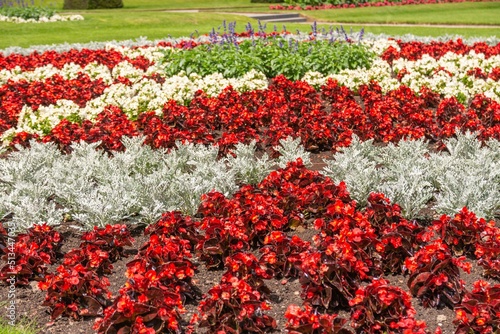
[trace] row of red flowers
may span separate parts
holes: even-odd
[[[109,69],[113,69],[116,65],[123,61],[129,62],[134,66],[145,71],[152,64],[149,60],[141,56],[136,57],[132,59],[115,50],[107,50],[99,49],[95,50],[85,49],[80,50],[72,49],[68,51],[60,52],[52,50],[40,53],[36,51],[28,55],[24,55],[13,53],[6,56],[0,53],[0,70],[3,69],[11,70],[18,66],[24,71],[29,71],[49,64],[61,69],[65,64],[74,63],[83,67],[93,62],[107,66]],[[473,50],[477,53],[484,53],[487,58],[491,56],[500,54],[500,42],[495,45],[490,45],[485,42],[476,42],[470,45],[464,43],[462,39],[457,40],[422,42],[417,41],[405,42],[398,40],[397,41],[401,51],[397,51],[392,48],[386,49],[384,59],[392,59],[401,57],[411,60],[420,59],[424,53],[438,59],[447,52],[453,52],[459,54],[465,54]],[[155,46],[181,48],[193,48],[199,45],[207,42],[201,42],[193,40],[183,40],[176,43],[162,41],[157,43]],[[260,31],[252,33],[255,37],[264,38],[271,36],[285,34],[290,34],[287,32],[272,32],[268,33]],[[236,36],[247,37],[251,36],[251,30],[241,33],[234,33]],[[143,46],[140,48],[146,48],[150,46]]]
[[[352,91],[331,79],[318,91],[303,81],[293,82],[282,76],[277,76],[267,90],[239,93],[228,87],[217,97],[209,97],[199,91],[187,107],[172,101],[165,103],[162,116],[150,111],[140,114],[137,120],[130,120],[117,106],[109,106],[99,114],[95,122],[85,120],[80,123],[63,120],[43,138],[23,132],[17,134],[11,144],[28,145],[29,139],[36,138],[45,142],[56,142],[65,152],[73,142],[83,140],[89,142],[102,141],[101,147],[108,150],[122,149],[121,138],[127,136],[146,135],[145,143],[156,148],[172,148],[177,140],[208,144],[218,144],[223,155],[237,143],[255,140],[261,148],[268,149],[278,145],[280,140],[289,136],[300,137],[302,145],[309,151],[335,150],[339,147],[349,145],[353,133],[363,140],[374,139],[379,142],[396,142],[404,138],[425,138],[437,142],[454,135],[456,131],[477,131],[481,139],[495,138],[500,140],[500,104],[482,95],[475,96],[467,107],[453,98],[444,98],[424,87],[419,95],[403,85],[397,89],[384,94],[376,82],[359,87],[359,98]],[[25,102],[36,110],[39,105],[52,103],[62,97],[73,100],[81,105],[104,90],[106,86],[100,81],[93,81],[84,75],[67,82],[56,76],[41,83],[12,83],[0,87],[0,133],[17,124],[17,112]]]
[[[424,307],[450,307],[456,310],[457,333],[485,333],[499,330],[500,317],[499,286],[490,287],[485,281],[477,281],[471,292],[464,286],[459,269],[470,272],[470,264],[465,262],[465,256],[476,257],[488,276],[500,277],[500,230],[494,223],[479,219],[465,208],[454,217],[444,216],[426,226],[402,218],[399,206],[391,203],[381,194],[371,193],[367,209],[361,211],[351,199],[343,183],[336,185],[327,177],[305,168],[300,160],[271,173],[257,186],[244,185],[231,199],[215,191],[204,196],[195,219],[177,212],[166,212],[158,222],[144,230],[150,237],[127,267],[127,282],[112,302],[108,293],[106,276],[112,268],[111,263],[126,254],[123,246],[131,246],[130,234],[122,224],[85,233],[80,247],[66,254],[56,274],[41,276],[40,288],[48,291],[45,305],[51,308],[53,318],[63,315],[77,318],[99,314],[103,316],[94,327],[99,332],[165,333],[192,332],[196,327],[207,328],[209,332],[266,333],[276,328],[276,322],[268,315],[270,290],[265,281],[271,279],[299,279],[302,286],[303,309],[291,304],[286,312],[287,328],[292,333],[352,333],[343,326],[348,320],[357,333],[426,333],[426,324],[416,318],[410,295],[419,300]],[[19,247],[17,275],[24,278],[25,268],[37,262],[36,270],[30,266],[31,272],[43,272],[47,261],[26,261],[26,258],[44,257],[61,242],[56,232],[44,225],[37,226],[18,237],[18,244],[34,243],[40,251],[28,253]],[[194,252],[208,268],[226,269],[221,281],[203,297],[193,280],[197,269],[190,259]],[[288,234],[299,226],[318,230],[311,244]],[[402,273],[408,276],[408,292],[390,284],[383,276]],[[188,323],[182,317],[186,301],[199,302],[198,311]],[[350,311],[350,319],[342,319],[335,314],[340,310]],[[259,259],[251,252],[258,249],[261,254]],[[19,279],[17,284],[27,284],[27,279]]]
[[[485,0],[410,0],[394,1],[390,1],[384,0],[386,1],[369,2],[371,1],[365,2],[348,3],[334,4],[310,5],[270,5],[268,9],[275,10],[317,10],[340,9],[350,8],[365,7],[374,7],[397,6],[409,5],[430,4],[453,3],[459,3],[468,1],[471,2],[481,2]]]
[[[495,45],[490,45],[485,42],[476,42],[471,45],[464,43],[462,39],[456,39],[458,40],[438,41],[434,41],[427,43],[416,41],[405,42],[401,40],[396,40],[400,50],[397,50],[392,46],[385,50],[381,57],[383,59],[390,63],[392,60],[401,58],[409,60],[416,60],[421,59],[423,55],[428,55],[436,59],[440,59],[444,55],[449,52],[461,55],[465,55],[473,51],[478,54],[482,53],[487,58],[500,54],[500,42]]]

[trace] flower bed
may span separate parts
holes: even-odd
[[[43,303],[53,321],[97,319],[92,328],[98,332],[165,333],[221,332],[264,333],[281,330],[293,333],[424,333],[441,329],[428,327],[419,313],[442,308],[456,313],[444,327],[459,333],[499,331],[498,286],[492,279],[499,277],[499,209],[500,132],[499,45],[454,41],[425,43],[394,40],[368,41],[336,40],[317,31],[306,37],[255,33],[248,31],[246,37],[230,35],[218,55],[235,54],[240,39],[247,38],[247,44],[273,43],[278,53],[289,44],[288,57],[299,59],[329,46],[365,48],[371,55],[368,62],[330,70],[310,68],[300,81],[283,75],[269,76],[250,67],[239,74],[223,76],[212,71],[217,59],[198,63],[199,43],[210,53],[210,39],[132,47],[5,55],[0,58],[0,131],[5,153],[0,163],[0,247],[4,255],[0,276],[7,284],[13,275],[17,289],[30,289],[34,280],[46,294]],[[71,248],[53,227],[75,225],[87,230]],[[330,155],[320,172],[304,166],[326,152]],[[297,300],[278,293],[282,286],[296,286]],[[466,273],[482,268],[484,276],[471,279]],[[184,54],[184,67],[175,63]],[[279,305],[282,297],[292,305]],[[131,233],[142,242],[135,245]]]
[[[0,22],[27,23],[39,23],[63,21],[71,21],[84,20],[83,16],[79,15],[64,15],[62,16],[56,13],[55,9],[48,7],[39,7],[33,6],[33,3],[29,4],[23,1],[17,1],[17,6],[10,2],[3,2],[0,8]]]
[[[69,15],[63,16],[56,14],[49,17],[43,16],[37,19],[29,18],[30,19],[25,19],[21,17],[9,16],[0,15],[0,22],[24,23],[45,23],[49,22],[68,21],[79,21],[84,20],[84,17],[80,15]]]
[[[318,1],[312,1],[305,0],[301,1],[286,1],[293,4],[285,5],[270,5],[268,9],[275,10],[318,10],[339,9],[363,7],[374,7],[397,6],[411,5],[428,4],[454,3],[467,2],[465,1],[475,2],[486,1],[484,0],[416,0],[376,1],[360,1],[356,0],[346,1],[319,1],[322,4],[316,4]]]

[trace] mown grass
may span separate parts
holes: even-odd
[[[36,328],[36,324],[32,321],[30,321],[24,318],[20,320],[16,320],[15,326],[10,325],[6,319],[0,317],[0,334],[33,334],[37,333]],[[2,303],[3,307],[6,303]]]
[[[251,3],[250,0],[143,0],[145,1],[137,0],[124,0],[124,9],[181,9],[204,8],[210,9],[215,8],[242,8],[240,7],[263,8],[268,9],[270,4],[265,4]],[[35,5],[44,5],[53,7],[59,9],[63,9],[64,0],[34,0]]]
[[[93,41],[101,41],[135,39],[142,36],[152,39],[164,38],[169,35],[177,37],[182,36],[188,36],[196,30],[202,33],[207,33],[214,27],[220,26],[223,20],[243,22],[237,27],[243,32],[245,23],[249,21],[256,25],[257,21],[233,15],[224,15],[212,13],[176,13],[154,12],[118,12],[113,10],[84,14],[85,21],[60,22],[37,24],[26,24],[0,23],[0,30],[2,34],[0,41],[0,48],[5,48],[11,46],[20,46],[24,47],[32,45],[65,43],[81,43]]]
[[[455,36],[457,35],[465,37],[485,37],[483,38],[494,36],[500,37],[500,28],[446,28],[442,27],[404,26],[370,26],[346,24],[341,25],[336,24],[332,27],[338,27],[342,26],[346,31],[350,31],[351,29],[356,33],[363,29],[365,33],[382,34],[401,36],[403,35],[410,34],[418,36],[430,36],[434,37],[443,36]],[[320,27],[330,27],[327,25],[317,25]],[[293,28],[296,26],[291,26],[289,27]]]
[[[69,43],[85,43],[93,41],[103,41],[133,39],[144,37],[151,39],[159,39],[171,36],[175,37],[188,36],[197,30],[201,34],[206,34],[221,25],[223,20],[237,22],[237,31],[243,31],[245,26],[249,22],[256,26],[258,21],[249,18],[228,13],[236,10],[227,7],[239,7],[238,11],[262,11],[268,8],[267,4],[252,4],[247,0],[171,0],[167,1],[157,0],[142,1],[136,0],[126,0],[124,9],[84,11],[72,11],[84,15],[84,21],[31,24],[19,24],[0,22],[0,49],[15,46],[27,47],[31,45]],[[431,23],[452,24],[495,24],[494,17],[500,17],[500,2],[486,2],[484,3],[465,3],[434,5],[422,5],[394,7],[343,9],[337,10],[301,12],[314,20],[334,22],[355,22],[350,24],[344,24],[344,28],[359,31],[362,27],[368,32],[392,35],[412,34],[422,36],[459,35],[466,37],[479,36],[483,37],[500,36],[500,28],[496,27],[481,28],[473,27],[458,27],[447,28],[418,26],[420,27],[404,26],[364,26],[362,22],[386,23],[390,22],[427,24]],[[166,12],[167,9],[210,7],[219,12],[179,13]],[[287,31],[310,31],[310,24],[292,24],[286,23]],[[50,1],[46,0],[36,0],[45,4],[52,4],[57,8],[62,8],[63,0]],[[273,28],[274,23],[268,23],[268,32]],[[329,28],[330,24],[325,23],[319,27]],[[282,30],[283,24],[277,24],[278,30]],[[225,10],[228,14],[220,14]],[[336,23],[334,27],[340,26]]]
[[[363,23],[401,23],[424,24],[441,24],[464,25],[496,25],[500,24],[500,2],[480,2],[476,3],[467,2],[453,4],[449,3],[425,5],[416,5],[360,8],[348,9],[323,10],[306,12],[307,16],[320,21]]]

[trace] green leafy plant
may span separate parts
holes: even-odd
[[[271,78],[281,74],[290,79],[299,80],[309,71],[317,71],[323,74],[337,73],[344,69],[369,68],[374,56],[364,45],[357,43],[334,41],[316,40],[312,37],[310,41],[303,42],[276,36],[271,39],[250,39],[239,43],[229,34],[219,37],[213,33],[214,44],[202,45],[192,49],[166,51],[164,62],[168,76],[184,72],[189,75],[193,73],[204,76],[215,73],[220,73],[229,78],[240,77],[252,69],[259,71]]]
[[[39,20],[42,17],[50,18],[56,13],[55,9],[50,8],[46,7],[36,7],[32,6],[24,7],[12,7],[0,7],[0,15],[11,17],[16,17],[21,18],[26,20],[29,19]]]

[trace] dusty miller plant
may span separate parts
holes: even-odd
[[[477,134],[468,132],[466,133],[457,133],[455,138],[448,139],[445,144],[449,154],[431,154],[435,178],[435,182],[439,190],[436,196],[435,210],[439,213],[452,214],[466,206],[479,217],[492,218],[500,212],[500,146],[498,141],[490,140],[483,145],[477,138]]]
[[[275,163],[281,168],[285,168],[288,162],[294,161],[301,158],[305,166],[311,166],[310,153],[305,151],[303,147],[300,142],[302,140],[298,136],[295,140],[290,136],[285,139],[280,139],[280,146],[276,146],[273,148],[281,154]]]
[[[263,153],[262,157],[258,158],[256,152],[256,142],[254,139],[250,144],[246,145],[241,143],[237,144],[235,148],[232,152],[234,155],[228,155],[227,160],[230,167],[234,172],[237,182],[245,184],[258,184],[271,170],[271,162],[267,153]]]
[[[376,189],[385,194],[392,202],[400,205],[403,215],[408,218],[418,218],[422,209],[426,207],[428,202],[432,199],[435,189],[432,184],[432,175],[430,175],[430,161],[426,156],[428,153],[428,144],[423,140],[402,140],[396,145],[391,143],[383,149],[377,151],[380,153],[375,157],[375,161],[382,166],[380,169],[380,177],[384,182]]]
[[[49,224],[55,224],[61,221],[64,214],[67,210],[62,208],[58,208],[54,199],[54,190],[50,183],[51,172],[52,168],[57,164],[62,155],[55,145],[50,144],[44,145],[32,142],[32,148],[30,149],[19,147],[17,152],[12,152],[7,159],[0,159],[0,217],[5,218],[9,217],[17,229],[21,231],[26,229],[34,224],[46,222]]]
[[[333,159],[323,159],[326,165],[323,170],[324,174],[332,179],[337,183],[345,181],[348,190],[352,198],[362,207],[366,206],[368,195],[372,192],[376,190],[381,181],[380,175],[376,169],[376,162],[373,160],[377,150],[372,144],[373,140],[363,142],[355,135],[353,135],[351,145],[342,149],[333,156]]]
[[[482,144],[477,138],[477,134],[469,133],[457,133],[455,138],[451,138],[445,142],[448,152],[430,153],[426,142],[422,140],[400,141],[397,145],[391,144],[385,147],[374,147],[371,141],[361,142],[354,135],[351,146],[334,155],[333,160],[325,160],[324,174],[333,178],[336,182],[345,181],[351,196],[362,206],[366,205],[366,198],[371,191],[379,191],[384,193],[395,203],[399,203],[406,218],[418,218],[425,207],[434,199],[433,208],[438,214],[454,214],[466,206],[480,217],[491,218],[498,216],[500,208],[500,142],[492,139]]]
[[[201,201],[201,195],[214,189],[230,197],[241,183],[258,183],[266,176],[275,163],[265,154],[259,159],[255,154],[255,141],[248,145],[238,144],[234,151],[236,156],[218,159],[218,147],[176,142],[176,148],[168,152],[164,150],[155,150],[143,144],[144,137],[123,138],[125,150],[111,155],[97,149],[99,142],[90,144],[83,142],[72,144],[72,154],[64,155],[54,145],[32,142],[30,149],[19,147],[17,151],[0,160],[0,219],[11,219],[22,231],[36,223],[58,224],[65,219],[75,221],[88,228],[119,222],[150,224],[158,220],[163,212],[171,210],[180,210],[187,214],[195,214]],[[307,156],[297,142],[281,151],[291,160],[298,156]]]

